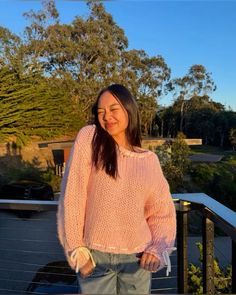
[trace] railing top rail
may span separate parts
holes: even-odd
[[[49,210],[53,211],[57,210],[58,201],[56,200],[51,201],[41,200],[22,200],[4,199],[0,199],[0,209],[15,210],[29,210],[44,211]]]
[[[185,193],[183,194],[172,194],[173,199],[179,201],[177,200],[193,203],[199,204],[204,206],[217,215],[223,220],[236,230],[236,212],[235,212],[207,195],[203,193]],[[31,200],[18,200],[4,199],[0,199],[0,209],[10,209],[15,210],[13,209],[28,210],[57,210],[58,200],[51,201]]]
[[[54,205],[58,205],[58,201],[56,200],[49,200],[51,201],[43,200],[25,200],[9,199],[0,199],[0,204],[24,204],[26,205],[31,204],[36,205],[34,204],[47,205],[49,204]]]
[[[186,193],[182,194],[172,194],[172,197],[175,199],[203,205],[216,214],[222,219],[236,229],[236,212],[235,212],[207,195],[203,193]]]

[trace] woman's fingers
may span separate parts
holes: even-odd
[[[91,274],[94,268],[93,264],[90,258],[87,263],[81,268],[80,269],[80,274],[83,276],[81,277],[86,277]]]
[[[140,266],[146,270],[155,272],[155,270],[156,272],[158,268],[160,264],[160,263],[159,259],[154,256],[154,255],[147,253],[143,253],[143,254],[140,261]]]

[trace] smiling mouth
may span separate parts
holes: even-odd
[[[105,124],[105,128],[108,129],[109,129],[115,126],[115,123],[108,123],[110,124]]]

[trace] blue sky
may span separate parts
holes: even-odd
[[[124,29],[126,35],[129,41],[129,49],[143,49],[151,56],[158,55],[162,55],[172,72],[172,78],[181,77],[186,74],[191,65],[196,64],[203,64],[211,74],[217,86],[217,90],[211,95],[214,100],[220,102],[236,111],[236,23],[235,19],[236,9],[236,1],[193,1],[189,0],[183,1],[172,0],[160,1],[130,0],[104,1],[107,11],[111,13],[114,19],[119,26]],[[39,10],[41,6],[40,1],[26,0],[0,0],[0,26],[4,26],[16,33],[22,32],[26,24],[25,18],[21,14],[31,9]],[[56,4],[60,14],[61,22],[66,23],[72,21],[76,15],[81,15],[86,16],[88,12],[84,1],[57,0]],[[160,104],[167,105],[171,102],[171,96],[161,98]]]

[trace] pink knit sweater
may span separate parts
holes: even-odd
[[[70,253],[79,246],[83,246],[109,253],[123,253],[127,254],[145,251],[154,255],[160,259],[162,268],[164,264],[162,254],[167,249],[174,245],[176,230],[176,223],[175,208],[170,193],[168,184],[163,175],[157,156],[152,152],[144,149],[140,152],[131,152],[121,147],[117,147],[118,159],[118,178],[114,179],[105,173],[102,169],[97,171],[91,164],[91,143],[95,128],[93,124],[81,129],[77,136],[70,155],[62,182],[58,213],[58,230],[59,238],[71,267],[75,268],[70,259]]]

